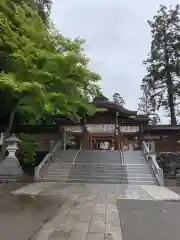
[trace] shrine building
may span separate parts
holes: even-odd
[[[69,141],[73,140],[75,144],[75,148],[90,149],[100,149],[100,144],[103,142],[108,142],[113,149],[120,149],[134,151],[140,149],[142,141],[154,142],[153,143],[157,152],[167,152],[180,151],[180,126],[160,125],[150,125],[148,115],[138,115],[136,111],[129,110],[122,106],[112,101],[109,101],[105,96],[95,97],[93,103],[97,109],[96,113],[94,115],[90,116],[85,115],[83,119],[78,123],[76,123],[64,116],[58,116],[57,119],[56,124],[38,126],[40,125],[13,125],[12,132],[18,135],[21,133],[27,133],[36,136],[39,142],[39,152],[46,152],[50,151],[56,142],[60,140],[62,141],[62,149],[65,149]],[[6,127],[5,125],[1,124],[0,127],[0,132],[4,132]]]

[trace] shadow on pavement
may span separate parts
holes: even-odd
[[[170,240],[168,239],[176,240],[180,240],[180,202],[173,202],[153,201],[133,200],[129,200],[117,200],[118,209],[121,222],[123,236],[123,240]]]

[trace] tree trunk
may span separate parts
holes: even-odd
[[[174,102],[173,93],[173,87],[172,80],[168,80],[171,79],[171,74],[169,78],[168,76],[167,82],[168,90],[168,103],[170,111],[171,125],[177,125],[177,122],[175,112]]]
[[[8,138],[10,135],[13,122],[14,120],[15,110],[16,109],[12,110],[11,115],[10,113],[8,124],[4,135],[4,139]],[[6,150],[5,146],[5,142],[3,140],[3,142],[0,155],[0,161],[3,161],[5,157]]]
[[[86,122],[87,124],[86,119],[86,115],[85,113],[83,119],[82,124],[83,122],[82,129],[82,148],[84,149],[88,149],[89,147],[89,133],[87,129]]]
[[[174,89],[172,88],[174,87],[173,84],[171,73],[169,67],[169,58],[167,46],[167,43],[166,30],[164,30],[164,43],[165,59],[165,68],[167,80],[166,81],[168,93],[168,104],[170,111],[171,125],[177,125],[177,122],[175,112],[175,107],[173,93]]]

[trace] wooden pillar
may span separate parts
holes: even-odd
[[[142,144],[143,139],[144,141],[143,127],[141,124],[139,127],[138,142],[140,148],[141,150]]]
[[[86,122],[86,116],[84,116],[82,130],[82,149],[89,149],[89,133],[87,129]]]
[[[82,137],[82,149],[88,149],[89,147],[89,141],[88,132],[86,126],[83,126]]]
[[[120,149],[120,135],[119,120],[119,112],[116,112],[115,128],[115,149],[118,149],[116,150]]]
[[[92,149],[92,136],[93,135],[89,134],[89,148]]]
[[[65,150],[66,150],[67,138],[67,133],[65,128],[62,128],[62,137],[61,141],[62,149]]]
[[[76,149],[79,149],[81,144],[81,141],[80,136],[76,136]]]

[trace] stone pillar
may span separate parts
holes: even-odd
[[[9,154],[8,155],[0,165],[0,175],[5,179],[10,180],[14,180],[18,179],[23,175],[23,171],[17,158],[15,154],[18,148],[18,144],[20,141],[14,134],[9,138],[4,140],[5,143],[7,147],[6,148]]]

